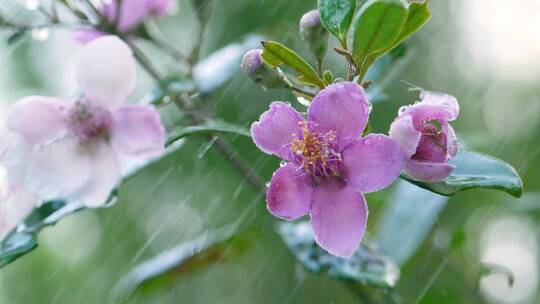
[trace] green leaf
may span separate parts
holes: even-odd
[[[321,88],[321,89],[325,87],[324,81],[320,78],[314,68],[307,63],[302,57],[292,50],[277,42],[271,41],[262,41],[263,51],[263,57],[265,62],[273,66],[278,66],[284,64],[292,68],[297,72],[302,75],[304,80]]]
[[[399,181],[394,191],[377,223],[377,243],[381,252],[389,256],[400,265],[404,265],[414,254],[430,233],[437,222],[438,217],[440,213],[446,205],[448,198],[417,187],[404,181]]]
[[[210,120],[203,125],[193,126],[187,127],[172,131],[167,140],[166,146],[167,146],[184,137],[194,135],[212,133],[216,132],[225,133],[230,133],[239,135],[247,137],[251,137],[250,131],[246,128],[222,121],[218,120]]]
[[[406,21],[408,13],[406,3],[402,0],[370,0],[362,6],[354,22],[352,48],[353,55],[361,70],[360,79],[362,79],[370,65],[374,60],[392,47],[402,31]]]
[[[408,10],[408,14],[407,19],[403,28],[399,36],[395,42],[392,48],[397,46],[409,37],[424,25],[428,21],[431,16],[431,13],[428,6],[429,0],[422,2],[414,2],[410,3]]]
[[[37,233],[43,228],[50,225],[54,225],[60,218],[66,215],[80,210],[80,208],[68,205],[63,201],[52,201],[41,204],[42,205],[34,210],[18,227],[10,232],[0,243],[0,267],[3,267],[29,252],[37,247]]]
[[[399,269],[391,259],[377,251],[374,245],[364,238],[359,248],[351,258],[341,258],[331,255],[322,249],[316,244],[312,233],[310,224],[307,222],[299,222],[297,223],[284,223],[280,225],[279,232],[286,244],[296,257],[299,262],[308,270],[317,273],[327,272],[330,277],[364,284],[368,284],[381,287],[394,287],[399,278]]]
[[[343,42],[346,40],[348,30],[354,14],[356,6],[356,0],[318,0],[318,9],[320,13],[322,23],[327,30],[339,40]]]
[[[456,166],[453,172],[444,181],[431,183],[416,180],[409,176],[402,174],[402,178],[418,186],[436,193],[449,196],[461,191],[478,188],[482,188],[500,190],[506,192],[515,197],[521,197],[523,190],[521,178],[512,166],[501,160],[487,155],[469,151],[460,151],[457,156],[450,160],[450,163]]]
[[[118,299],[122,299],[127,297],[139,288],[160,280],[173,281],[178,277],[185,276],[203,268],[238,257],[248,248],[251,238],[249,233],[234,235],[234,233],[238,227],[236,224],[231,224],[204,235],[199,238],[189,242],[183,243],[171,249],[162,252],[158,255],[136,266],[123,277],[118,282],[113,290],[114,297]]]

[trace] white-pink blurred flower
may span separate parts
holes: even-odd
[[[24,141],[20,136],[3,128],[0,128],[0,241],[13,229],[31,212],[38,202],[37,198],[28,192],[23,185],[26,167],[25,166],[25,160],[31,150],[31,146]]]
[[[116,24],[116,29],[118,32],[125,33],[135,29],[144,22],[147,18],[163,16],[170,12],[175,5],[174,0],[122,0],[120,11],[118,11],[118,7],[117,0],[113,0],[107,3],[103,3],[98,9],[110,24]],[[80,41],[85,43],[107,34],[94,28],[90,30],[81,30],[76,33],[76,38]]]
[[[132,52],[126,44],[114,36],[106,36],[95,40],[85,46],[78,59],[76,70],[77,80],[83,95],[74,101],[54,97],[34,96],[26,97],[16,102],[7,113],[6,122],[7,129],[21,137],[23,143],[17,145],[21,150],[29,150],[18,165],[8,166],[9,175],[17,176],[29,191],[43,200],[62,199],[82,204],[88,207],[97,207],[105,203],[111,192],[121,179],[120,155],[126,155],[147,159],[160,155],[164,151],[165,131],[157,111],[153,106],[140,104],[125,104],[128,96],[136,86],[136,68]]]

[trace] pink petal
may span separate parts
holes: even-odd
[[[272,178],[267,194],[267,208],[274,216],[288,220],[294,220],[303,216],[309,211],[311,196],[313,192],[313,180],[306,174],[301,175],[295,164],[289,163],[287,165],[276,170]]]
[[[30,191],[37,194],[41,199],[45,200],[60,199],[65,198],[85,185],[91,177],[91,164],[85,152],[76,140],[71,139],[62,139],[40,147],[28,160],[28,172],[27,177],[28,187]]]
[[[426,105],[431,105],[439,107],[447,111],[448,115],[448,121],[454,120],[458,117],[460,108],[457,99],[453,96],[444,93],[427,91],[423,90],[420,95],[421,102]]]
[[[0,163],[7,171],[7,179],[10,184],[21,185],[25,182],[28,159],[32,151],[33,146],[17,133],[11,132],[2,126],[0,129]]]
[[[254,142],[262,151],[268,154],[273,154],[279,156],[284,159],[290,159],[290,144],[293,139],[302,132],[301,124],[304,120],[303,116],[287,104],[280,102],[274,102],[270,105],[270,109],[261,115],[259,121],[253,123],[251,127],[251,131]]]
[[[79,203],[87,207],[92,208],[100,207],[106,203],[112,191],[119,183],[121,179],[120,170],[115,153],[108,145],[103,142],[96,142],[88,153],[89,161],[91,165],[91,174],[90,178],[85,185],[78,190],[70,194],[67,198],[70,201]]]
[[[440,139],[435,139],[434,134],[422,134],[416,153],[412,158],[420,161],[441,162],[446,162],[447,156],[446,139],[444,135],[439,137],[443,137]]]
[[[65,123],[66,117],[65,111],[68,106],[68,102],[58,98],[45,97],[41,96],[29,96],[17,101],[9,110],[6,116],[6,125],[8,129],[21,135],[24,139],[30,143],[43,143],[56,137],[60,136],[66,127]]]
[[[83,29],[75,32],[74,35],[75,40],[79,42],[80,43],[85,44],[90,42],[96,39],[104,36],[108,34],[93,29],[89,30],[87,29]]]
[[[418,144],[420,140],[421,134],[414,126],[412,118],[410,115],[402,115],[393,122],[390,127],[389,136],[397,142],[402,148],[406,152],[406,156],[410,157],[415,154]]]
[[[339,150],[341,150],[360,137],[366,125],[369,115],[369,105],[363,89],[355,83],[349,82],[333,84],[320,91],[315,97],[308,111],[308,119],[311,129],[323,133],[334,131],[337,137]]]
[[[441,181],[447,177],[455,168],[455,166],[447,163],[440,163],[426,162],[410,159],[405,164],[404,172],[408,175],[417,180],[423,181],[434,182]]]
[[[405,153],[399,146],[397,142],[387,136],[378,134],[371,134],[357,141],[346,148],[342,153],[343,159],[343,175],[350,187],[360,192],[372,192],[377,191],[390,185],[399,175],[404,165],[406,157]]]
[[[165,138],[165,129],[161,121],[159,114],[153,106],[140,104],[136,105],[127,105],[119,108],[113,112],[113,122],[111,130],[111,140],[114,147],[128,154],[144,157],[154,157],[161,154],[164,150]]]
[[[421,95],[422,101],[406,108],[403,114],[408,114],[412,115],[416,129],[421,130],[424,123],[430,120],[437,120],[441,122],[452,121],[458,117],[459,113],[459,105],[457,101],[453,96],[442,93],[431,92],[427,91],[422,91]]]
[[[366,229],[368,214],[366,202],[363,195],[349,187],[343,182],[333,178],[329,178],[323,180],[315,189],[312,198],[312,204],[310,212],[312,227],[317,244],[330,253],[337,256],[344,257],[350,257],[357,249]]]
[[[76,69],[77,79],[80,87],[87,98],[96,105],[107,108],[113,108],[125,102],[127,97],[134,90],[136,83],[136,69],[135,62],[130,49],[123,41],[114,36],[106,36],[96,39],[86,45],[81,52],[77,62]]]

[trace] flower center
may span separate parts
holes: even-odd
[[[334,149],[336,142],[336,137],[335,132],[331,131],[323,134],[310,131],[306,122],[301,122],[302,130],[302,134],[292,134],[295,138],[291,143],[291,150],[293,153],[293,161],[299,164],[309,173],[318,177],[325,177],[338,174],[339,164],[341,161],[341,154]]]
[[[82,141],[86,141],[98,138],[108,138],[110,126],[112,120],[110,112],[106,109],[99,107],[93,106],[84,101],[77,100],[68,112],[68,129],[71,134]]]
[[[421,138],[416,152],[412,159],[427,161],[435,161],[437,162],[446,161],[447,155],[447,140],[446,135],[442,129],[440,122],[436,121],[426,121],[423,126]]]

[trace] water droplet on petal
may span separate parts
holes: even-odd
[[[269,188],[271,183],[270,182],[266,182],[266,184],[265,184],[267,188]]]
[[[370,113],[371,113],[373,109],[373,105],[369,102],[368,101],[368,105],[367,112]]]
[[[279,167],[283,167],[287,165],[287,162],[285,161],[281,161],[279,165],[281,166]]]

